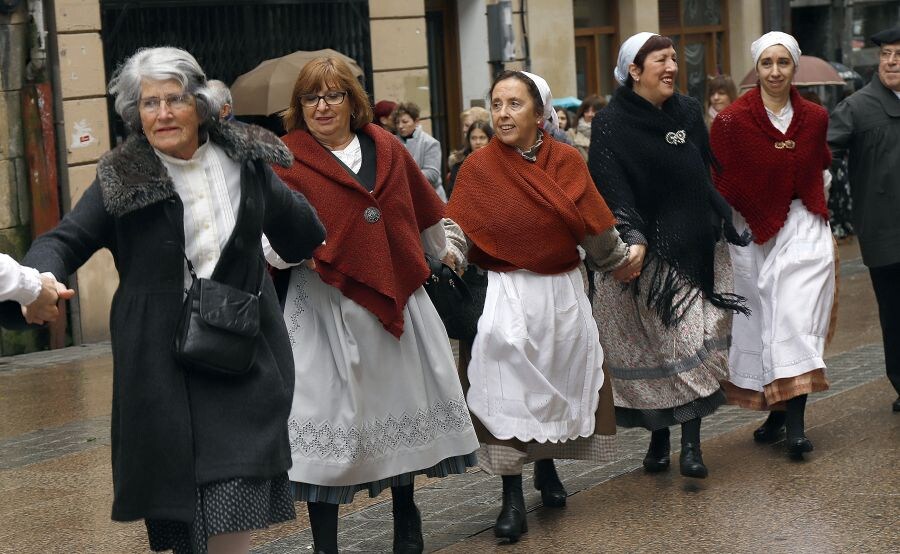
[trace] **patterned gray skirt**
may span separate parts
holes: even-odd
[[[174,554],[206,554],[209,537],[220,534],[233,533],[266,528],[270,525],[294,519],[296,515],[287,473],[273,479],[260,479],[238,478],[203,485],[197,488],[196,513],[193,522],[189,522],[149,519],[145,521],[150,547],[154,551],[174,550]]]
[[[612,376],[613,393],[617,424],[624,427],[640,427],[655,430],[711,414],[727,400],[719,382],[728,379],[728,358],[732,313],[718,308],[700,297],[689,307],[680,322],[672,327],[666,327],[653,310],[647,306],[646,290],[640,289],[638,296],[608,275],[595,275],[596,292],[592,300],[594,316],[598,326],[605,357],[605,366]],[[715,248],[715,291],[720,292],[733,292],[733,279],[727,245],[721,241]],[[652,274],[653,268],[647,267],[643,273]]]

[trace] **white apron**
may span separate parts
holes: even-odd
[[[584,289],[581,272],[577,268],[563,274],[543,275],[524,270],[500,273],[488,271],[488,284],[484,311],[479,321],[468,370],[470,385],[467,395],[469,409],[495,438],[506,440],[514,438],[522,441],[557,442],[593,435],[599,393],[604,381],[602,369],[603,355],[598,333]]]
[[[344,486],[370,482],[434,466],[449,457],[472,454],[479,446],[467,409],[446,331],[431,301],[421,287],[411,295],[404,310],[404,331],[399,340],[385,330],[374,314],[342,295],[339,290],[323,282],[317,273],[302,265],[292,268],[284,313],[284,317],[293,349],[296,381],[293,402],[288,424],[293,463],[288,475],[292,481],[324,486]]]
[[[791,202],[786,222],[777,235],[762,245],[752,243],[746,247],[730,246],[733,269],[735,293],[744,296],[752,313],[749,317],[734,315],[732,330],[732,343],[729,354],[729,381],[740,388],[757,391],[778,379],[794,377],[825,366],[823,356],[835,286],[834,255],[830,227],[822,217],[810,213],[798,198]],[[734,223],[739,233],[748,227],[743,217],[735,210]]]

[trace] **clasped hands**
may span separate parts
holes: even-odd
[[[642,244],[631,244],[628,249],[628,255],[625,262],[619,267],[612,271],[612,276],[617,280],[623,283],[629,283],[640,275],[646,251],[646,245]]]
[[[37,297],[31,304],[21,306],[22,313],[29,324],[42,324],[56,320],[59,315],[58,300],[70,300],[75,295],[75,291],[68,288],[65,284],[58,282],[52,274],[43,272],[40,276],[41,282],[41,289]]]

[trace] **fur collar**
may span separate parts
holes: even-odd
[[[153,204],[177,196],[172,181],[164,166],[143,134],[132,134],[119,146],[102,156],[98,164],[97,174],[105,208],[111,214],[118,217]],[[272,133],[257,126],[231,122],[219,122],[207,126],[209,140],[221,147],[229,157],[239,162],[258,161],[268,164],[276,163],[289,168],[293,158],[286,146]]]

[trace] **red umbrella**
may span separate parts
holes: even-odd
[[[826,61],[818,57],[802,55],[800,59],[799,66],[794,76],[793,83],[796,86],[839,85],[843,86],[845,83],[836,70]],[[752,88],[756,86],[758,80],[756,74],[755,69],[751,69],[750,71],[740,83],[740,90]]]

